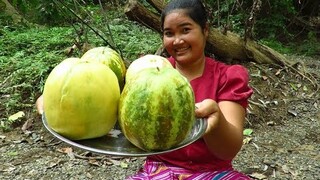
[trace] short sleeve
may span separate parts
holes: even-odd
[[[218,96],[217,100],[220,101],[226,100],[238,102],[240,104],[245,108],[248,106],[248,100],[254,91],[249,87],[249,75],[247,69],[240,65],[232,65],[227,68],[224,74],[220,80],[220,87],[221,87],[218,92]]]

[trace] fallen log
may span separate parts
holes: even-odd
[[[251,39],[246,39],[246,41],[241,37],[239,35],[229,31],[223,33],[220,29],[216,28],[210,28],[209,36],[208,37],[206,50],[208,54],[213,54],[218,57],[222,60],[227,60],[234,59],[244,61],[252,61],[263,64],[264,63],[274,63],[282,65],[289,64],[289,62],[283,55],[276,51]],[[159,33],[161,33],[160,20],[160,15],[151,11],[136,0],[129,0],[125,8],[125,13],[130,20],[138,22],[145,26],[154,30]],[[151,5],[156,8],[163,8],[163,7],[159,0],[149,0]]]
[[[164,0],[145,0],[154,8],[155,8],[158,13],[161,13],[163,8],[165,7],[166,3],[165,4]]]
[[[206,50],[218,56],[219,58],[227,60],[230,59],[235,59],[245,61],[254,61],[261,64],[268,63],[274,63],[283,65],[288,63],[288,61],[283,55],[272,49],[255,41],[248,39],[246,41],[238,35],[229,31],[222,33],[218,28],[212,28],[210,30],[207,42],[207,46]]]
[[[154,13],[149,10],[142,5],[142,4],[135,0],[129,0],[125,8],[125,13],[129,20],[138,22],[143,25],[158,32],[160,32],[160,18],[159,14]]]

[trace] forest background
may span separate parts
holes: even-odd
[[[140,23],[131,20],[126,16],[125,11],[134,0],[95,0],[91,1],[81,0],[55,0],[51,1],[41,0],[0,0],[0,136],[1,164],[2,170],[8,179],[19,176],[24,170],[17,167],[22,165],[27,173],[28,167],[22,164],[37,163],[41,170],[41,162],[33,160],[21,160],[25,148],[35,152],[39,149],[47,155],[55,151],[63,151],[59,145],[51,151],[53,141],[43,127],[34,107],[36,100],[42,92],[45,81],[52,69],[63,60],[71,56],[80,56],[88,49],[98,46],[111,46],[121,53],[126,62],[130,62],[145,54],[155,54],[161,45],[161,36],[155,31]],[[285,128],[291,128],[287,134],[292,134],[292,129],[297,130],[296,126],[303,126],[302,122],[309,123],[301,130],[306,134],[304,140],[310,138],[311,145],[302,147],[307,148],[309,152],[319,152],[319,102],[320,34],[320,0],[252,0],[248,1],[240,0],[205,0],[204,2],[208,10],[210,25],[223,33],[232,31],[244,39],[246,38],[267,46],[287,57],[290,64],[260,64],[249,62],[240,62],[247,66],[252,78],[251,84],[255,89],[255,94],[250,102],[251,107],[246,127],[254,129],[255,139],[264,133],[267,142],[272,138],[278,140],[280,144],[300,142],[302,133],[295,132],[292,136],[281,134],[285,140],[280,141],[280,136],[276,133],[267,133],[273,130],[286,132]],[[260,149],[261,154],[256,152],[258,142],[254,141],[251,148],[246,146],[241,160],[237,167],[250,167],[247,173],[258,172],[254,177],[259,179],[263,175],[270,177],[278,177],[274,173],[281,169],[284,179],[295,177],[315,177],[319,172],[319,166],[319,155],[313,155],[309,153],[310,158],[290,158],[294,162],[280,161],[289,153],[296,152],[291,147],[277,158],[273,164],[259,159],[269,153]],[[311,174],[297,173],[301,170],[295,166],[315,162],[310,168]],[[58,166],[64,167],[65,157],[60,156],[56,162],[49,161],[49,169]],[[158,13],[149,0],[137,1],[152,12]],[[97,166],[106,160],[98,156],[95,160],[99,160],[99,163],[88,161],[92,165]],[[121,175],[131,173],[136,170],[137,163],[130,171],[119,171]],[[258,161],[263,161],[263,168],[258,168],[253,164]],[[256,154],[255,160],[247,157],[245,153]],[[227,63],[240,63],[237,59],[227,59]],[[112,158],[112,164],[118,166],[125,166]],[[290,124],[292,119],[297,118],[297,124]],[[276,157],[277,153],[271,153],[269,158]],[[42,136],[49,138],[50,142],[46,141]],[[293,139],[287,142],[285,137]],[[81,159],[89,160],[81,156],[77,157]],[[168,1],[154,1],[164,3]],[[272,167],[265,170],[265,166]],[[48,152],[40,148],[46,148]],[[266,149],[270,148],[269,144]]]

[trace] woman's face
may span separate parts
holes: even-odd
[[[207,28],[204,30],[194,21],[182,10],[174,10],[165,17],[163,27],[163,42],[164,46],[170,55],[174,57],[177,62],[181,64],[189,64],[196,61],[204,59],[204,51],[207,35],[208,37],[208,32]]]

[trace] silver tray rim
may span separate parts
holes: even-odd
[[[125,151],[120,151],[108,149],[103,149],[85,145],[82,143],[80,143],[84,140],[71,140],[59,134],[49,127],[45,117],[45,114],[43,112],[42,117],[42,122],[45,128],[54,136],[60,140],[72,146],[88,151],[100,154],[115,156],[132,157],[141,157],[146,156],[157,155],[166,153],[174,151],[180,149],[189,145],[201,138],[204,134],[206,130],[207,126],[207,120],[204,118],[200,118],[196,119],[195,123],[191,132],[190,133],[194,132],[191,138],[189,138],[190,135],[182,142],[178,145],[175,147],[171,149],[160,151],[145,151],[139,148],[132,144],[129,140],[125,139],[125,141],[128,141],[132,146],[136,151],[135,152]],[[87,139],[84,141],[88,141],[93,140],[98,138],[94,138],[92,139]],[[121,139],[124,140],[123,138]]]

